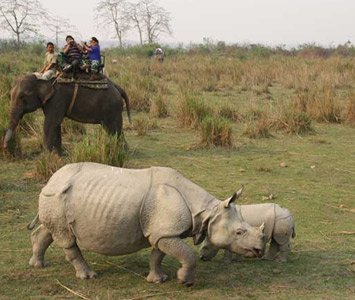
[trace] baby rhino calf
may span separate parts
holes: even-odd
[[[290,245],[290,237],[294,238],[296,235],[293,217],[289,210],[273,203],[267,203],[263,204],[243,205],[236,205],[236,207],[245,222],[246,222],[252,226],[256,226],[261,227],[264,223],[264,251],[265,253],[266,244],[270,242],[269,250],[264,254],[263,258],[269,260],[276,260],[282,262],[286,262],[291,248]],[[217,254],[220,249],[212,246],[207,237],[200,247],[200,258],[205,261],[211,260]],[[224,257],[226,261],[231,261],[234,255],[225,249]]]

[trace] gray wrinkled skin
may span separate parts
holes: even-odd
[[[150,260],[150,272],[147,278],[148,282],[163,282],[168,278],[161,268],[161,262],[166,254],[174,257],[180,261],[182,265],[177,274],[178,281],[187,285],[193,285],[196,259],[192,249],[183,242],[183,238],[192,237],[195,244],[200,243],[207,235],[213,245],[242,255],[257,256],[261,254],[263,242],[261,232],[254,230],[242,220],[234,205],[231,205],[241,193],[241,191],[224,201],[220,201],[173,169],[160,167],[138,170],[118,168],[94,163],[78,163],[67,165],[56,172],[42,190],[39,199],[39,211],[38,218],[41,224],[31,235],[33,254],[29,263],[36,267],[44,267],[44,252],[53,241],[64,250],[67,260],[72,263],[79,278],[92,278],[97,276],[81,255],[80,248],[106,255],[120,255],[132,253],[147,247],[153,247]],[[33,230],[36,219],[27,227]]]
[[[244,205],[236,205],[237,209],[241,214],[244,220],[245,221],[257,230],[257,226],[264,227],[264,238],[263,253],[267,243],[270,242],[269,248],[263,258],[269,260],[276,260],[282,262],[286,262],[291,248],[290,243],[291,238],[295,237],[295,227],[292,214],[285,208],[283,208],[276,204],[272,203],[265,203],[267,204]],[[210,260],[217,255],[220,248],[217,247],[212,244],[208,237],[203,242],[200,248],[200,258],[206,261]],[[241,257],[234,255],[228,251],[225,251],[224,255],[224,259],[227,263],[233,260],[241,260]]]

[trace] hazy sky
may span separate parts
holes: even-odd
[[[333,44],[345,43],[349,40],[355,44],[355,0],[224,0],[158,0],[158,3],[171,13],[171,25],[173,32],[173,37],[162,36],[160,41],[177,43],[202,42],[204,37],[217,41],[221,40],[234,43],[240,42],[265,43],[271,45],[285,44],[292,45],[308,42],[314,42],[327,46]],[[94,20],[94,9],[99,0],[54,0],[40,0],[48,10],[62,17],[70,18],[72,24],[76,25],[84,39],[94,35],[102,40],[111,39],[114,35],[98,29]],[[128,35],[127,40],[138,40],[136,33]]]

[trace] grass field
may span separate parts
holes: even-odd
[[[220,253],[212,262],[198,261],[195,286],[189,288],[179,285],[176,280],[177,261],[169,257],[164,258],[163,266],[169,277],[169,281],[160,285],[150,284],[145,281],[149,266],[149,249],[130,255],[119,257],[107,257],[83,251],[85,258],[99,275],[98,279],[86,281],[77,279],[73,268],[64,258],[64,252],[53,244],[49,249],[46,257],[51,266],[43,269],[33,269],[27,264],[31,254],[30,233],[25,226],[36,215],[38,195],[45,182],[38,175],[38,164],[43,158],[40,145],[42,117],[40,111],[28,120],[34,131],[20,130],[22,155],[17,157],[1,156],[0,165],[0,299],[143,299],[148,297],[158,299],[355,299],[355,293],[355,129],[351,125],[351,106],[355,83],[355,58],[304,59],[299,57],[243,60],[229,57],[195,56],[183,55],[166,59],[162,65],[155,64],[146,58],[117,57],[119,62],[107,67],[110,77],[126,89],[134,108],[133,125],[129,125],[124,114],[125,136],[129,146],[129,158],[124,165],[130,168],[141,168],[153,166],[166,166],[174,168],[218,198],[225,199],[244,183],[246,189],[238,204],[261,203],[271,201],[287,207],[295,216],[297,237],[293,240],[293,249],[288,263],[248,260],[238,263],[224,264]],[[231,131],[232,146],[218,147],[205,143],[198,112],[206,110],[211,111],[212,119],[221,117],[222,107],[225,111]],[[303,111],[311,121],[311,128],[305,133],[289,130],[293,124],[289,115],[300,108],[288,105],[301,100],[309,104]],[[63,163],[71,160],[71,149],[81,142],[84,136],[95,137],[97,133],[96,126],[86,125],[86,133],[69,132],[63,137],[67,155],[62,159]],[[181,122],[180,109],[188,116],[190,111],[183,105],[185,99],[202,101],[199,111],[195,110],[188,122]],[[333,108],[330,120],[318,112],[331,102]],[[4,111],[8,109],[6,86],[3,82],[1,103]],[[255,128],[269,131],[268,139],[259,134],[249,135],[251,129],[255,134]],[[16,66],[9,76],[14,76],[23,71],[23,66]],[[161,114],[164,104],[168,113]],[[264,201],[272,193],[273,199]],[[317,101],[324,101],[316,108]]]

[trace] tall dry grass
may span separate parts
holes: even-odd
[[[232,132],[232,128],[227,119],[216,116],[206,116],[201,122],[199,131],[200,133],[200,139],[199,146],[204,147],[218,146],[227,147],[231,147],[233,144]]]
[[[126,164],[129,158],[129,153],[127,144],[123,134],[119,136],[115,135],[111,135],[107,134],[105,130],[101,127],[96,130],[94,135],[86,135],[81,142],[76,143],[68,150],[70,162],[94,162],[116,166],[122,167]]]

